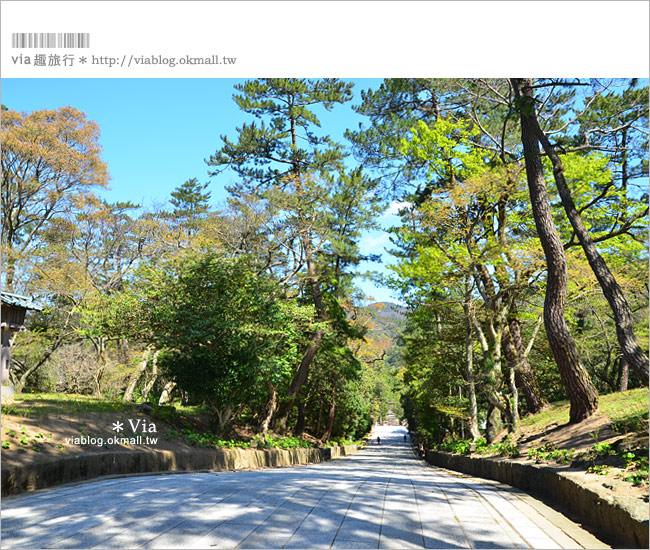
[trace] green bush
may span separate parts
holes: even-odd
[[[267,436],[265,441],[263,437],[259,435],[252,440],[257,442],[257,448],[264,449],[262,448],[277,449],[290,449],[302,447],[304,448],[313,447],[313,444],[297,437],[291,436],[277,437]]]
[[[611,444],[607,442],[600,443],[594,443],[592,447],[593,451],[595,452],[597,456],[607,456],[613,452]]]
[[[333,441],[337,443],[339,445],[352,445],[356,443],[357,444],[360,442],[350,437],[338,437],[333,439]]]
[[[516,458],[520,456],[520,452],[516,445],[513,441],[511,436],[509,436],[502,442],[496,443],[491,446],[495,452],[502,456],[508,456],[512,458]]]
[[[443,444],[438,445],[438,450],[444,451],[451,452],[455,454],[469,454],[470,450],[471,440],[454,440],[454,441],[442,443]]]
[[[168,405],[155,405],[151,413],[151,417],[168,423],[172,423],[179,420],[180,416],[176,410],[174,406]]]
[[[250,441],[246,441],[236,440],[229,439],[229,440],[216,440],[216,446],[221,448],[225,447],[226,448],[250,448],[251,446]]]
[[[481,454],[485,453],[489,450],[489,446],[485,438],[481,437],[477,438],[474,442],[475,448],[475,452]]]
[[[588,473],[592,473],[598,475],[606,475],[610,472],[611,468],[609,465],[591,465],[587,470]]]

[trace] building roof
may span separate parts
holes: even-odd
[[[1,302],[8,305],[25,308],[25,309],[41,311],[43,307],[35,302],[34,302],[32,298],[24,296],[3,291],[0,291]]]

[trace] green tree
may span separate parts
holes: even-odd
[[[310,367],[326,333],[324,328],[330,320],[328,305],[335,304],[326,294],[339,283],[345,264],[352,265],[356,262],[352,249],[361,224],[369,221],[367,215],[357,215],[358,205],[364,208],[373,183],[359,175],[343,176],[345,149],[320,131],[321,123],[316,113],[322,109],[328,111],[350,99],[352,85],[335,79],[312,80],[302,79],[259,79],[235,86],[242,93],[233,97],[241,109],[259,119],[260,123],[245,124],[237,130],[238,138],[236,143],[223,136],[223,145],[208,161],[209,166],[215,167],[214,174],[231,167],[242,180],[228,189],[236,200],[253,195],[268,203],[284,230],[276,233],[283,239],[285,280],[299,286],[301,293],[314,307],[318,327],[311,334],[277,417],[277,428],[284,430],[295,399],[308,378]],[[346,207],[345,220],[352,223],[341,224],[337,217]],[[332,284],[330,274],[339,282]]]
[[[69,249],[69,234],[87,202],[92,200],[92,189],[105,186],[108,181],[107,165],[101,160],[100,128],[82,112],[69,106],[55,110],[41,110],[27,114],[4,109],[2,119],[2,262],[3,286],[7,289],[39,296],[46,309],[35,321],[34,328],[38,334],[20,335],[14,340],[15,351],[13,376],[19,392],[31,376],[35,376],[39,368],[44,365],[63,343],[75,335],[78,318],[77,308],[92,287],[88,279],[89,268],[94,260],[83,254],[78,259]],[[60,244],[64,239],[68,248],[64,254]]]
[[[176,259],[150,273],[144,298],[148,314],[146,320],[156,347],[163,350],[159,361],[172,380],[195,399],[208,404],[217,416],[219,433],[225,431],[233,418],[249,403],[260,401],[260,396],[290,377],[305,327],[306,318],[311,317],[311,311],[283,302],[278,284],[271,277],[258,274],[244,258],[229,260],[210,255],[205,257]]]
[[[586,225],[574,199],[566,177],[564,163],[556,147],[549,139],[540,125],[534,111],[529,117],[531,129],[551,161],[555,183],[561,199],[561,204],[570,222],[574,234],[577,238],[597,279],[615,317],[618,341],[625,359],[634,370],[644,384],[648,384],[648,358],[641,348],[634,333],[634,323],[631,309],[620,286],[597,248],[593,238]],[[648,211],[647,205],[641,212],[632,217],[632,223],[641,217],[646,216]],[[626,165],[622,174],[625,181],[628,177]],[[627,165],[627,156],[623,152],[623,164]],[[622,140],[626,142],[627,136],[624,132]],[[628,215],[625,226],[630,224]],[[627,191],[627,181],[623,189]],[[632,124],[626,123],[626,127]]]
[[[510,364],[513,381],[510,385],[513,394],[511,402],[505,398],[503,349],[507,340],[508,320],[514,312],[517,301],[522,301],[529,288],[529,280],[539,277],[541,266],[537,242],[531,238],[531,217],[521,201],[525,194],[519,170],[516,165],[503,166],[470,140],[480,132],[471,123],[455,122],[440,118],[430,127],[421,121],[414,129],[411,138],[402,140],[404,154],[427,163],[430,180],[422,193],[414,194],[413,205],[402,227],[395,232],[407,256],[398,269],[406,287],[416,280],[427,287],[432,296],[454,294],[464,296],[466,323],[465,332],[474,334],[481,343],[486,380],[483,386],[490,405],[488,420],[488,440],[493,440],[501,429],[501,415],[510,417],[510,428],[515,429],[518,417],[517,410],[516,372],[522,373],[519,363]],[[466,357],[469,397],[472,402],[471,354],[467,350]],[[472,286],[482,302],[482,307],[474,314]],[[534,385],[534,379],[519,377],[520,384]],[[415,286],[414,294],[423,289]],[[476,426],[473,418],[471,430]]]
[[[415,126],[420,122],[431,125],[441,116],[448,115],[451,110],[446,103],[457,88],[453,79],[415,79],[387,78],[376,90],[370,89],[361,91],[362,103],[354,108],[358,113],[367,116],[370,123],[367,127],[361,124],[357,130],[346,130],[346,136],[352,143],[355,155],[365,166],[370,168],[382,178],[384,188],[399,197],[404,191],[418,185],[426,176],[427,168],[426,163],[405,156],[402,151],[402,139],[408,137]]]
[[[4,284],[5,288],[18,291],[26,286],[26,281],[20,279],[22,268],[18,267],[20,263],[30,258],[39,242],[42,231],[48,222],[63,213],[75,208],[75,201],[81,198],[96,186],[105,186],[109,179],[106,165],[102,160],[98,125],[88,119],[84,113],[69,106],[56,110],[35,111],[29,114],[4,109],[2,115],[2,153],[1,157],[2,179],[1,189],[2,205],[2,245]]]
[[[598,393],[581,361],[574,341],[569,331],[565,317],[565,305],[568,286],[566,260],[562,243],[554,223],[545,182],[543,166],[538,142],[537,123],[535,111],[535,99],[532,79],[511,79],[514,90],[521,122],[521,132],[528,184],[533,212],[538,235],[545,253],[548,271],[544,315],[545,326],[548,339],[570,401],[570,422],[579,422],[595,413],[598,407]]]
[[[647,175],[647,137],[641,129],[647,125],[647,91],[633,81],[623,91],[620,83],[555,80],[535,80],[539,120],[564,164],[566,175],[572,170],[576,178],[568,183],[577,210],[594,242],[602,244],[597,251],[611,265],[623,256],[637,263],[646,253],[633,250],[637,240],[645,248],[645,228],[642,222],[647,215],[646,195],[633,190],[636,178]],[[521,102],[512,98],[512,82],[504,79],[386,79],[379,89],[362,92],[363,104],[357,109],[369,117],[371,126],[347,133],[355,147],[355,153],[400,194],[415,187],[423,196],[430,192],[427,155],[401,155],[402,141],[418,121],[431,127],[438,119],[471,120],[479,132],[471,138],[472,146],[484,151],[494,163],[498,158],[503,165],[520,162],[522,141],[519,134]],[[554,222],[564,242],[556,243],[567,250],[578,244],[575,230],[565,221],[562,205],[554,201],[556,186],[554,179],[547,182],[551,195],[548,230]],[[519,364],[525,369],[526,347],[515,345],[518,320],[510,315],[504,335],[504,353],[510,365]],[[569,392],[581,392],[582,383],[565,376],[569,368],[566,361],[560,368],[566,382],[574,386]],[[569,345],[562,338],[570,338],[568,330],[549,337],[554,347]],[[582,402],[582,410],[594,410],[594,400],[587,383],[582,393],[590,395]],[[596,156],[586,154],[598,150],[607,168],[598,173]],[[537,406],[542,402],[524,391],[528,405]],[[562,271],[563,261],[554,259],[549,269]],[[552,288],[563,277],[553,272],[550,277]],[[527,208],[527,199],[521,199],[522,212]],[[628,361],[620,361],[620,371],[625,370]],[[578,368],[578,379],[586,372]],[[553,171],[549,160],[547,175]],[[634,321],[628,315],[627,327]],[[515,226],[518,219],[515,215],[511,220]],[[542,235],[548,245],[549,234]],[[607,170],[615,175],[607,179]]]
[[[180,245],[188,246],[189,240],[204,224],[208,212],[211,193],[206,190],[208,183],[200,184],[196,178],[191,178],[175,189],[171,194],[170,202],[173,207],[172,211],[168,215],[174,225],[183,235]]]
[[[352,84],[333,79],[314,80],[302,79],[257,79],[234,87],[243,94],[233,96],[234,100],[242,110],[262,120],[260,124],[245,124],[238,130],[238,141],[234,143],[222,135],[223,147],[209,158],[208,165],[216,168],[213,175],[230,167],[243,179],[238,187],[231,190],[237,195],[244,189],[255,191],[270,186],[281,187],[287,175],[296,176],[313,172],[326,177],[330,171],[340,168],[344,153],[341,145],[335,143],[327,136],[318,136],[317,129],[322,125],[315,112],[318,107],[330,110],[336,105],[350,100]]]

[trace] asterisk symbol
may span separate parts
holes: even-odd
[[[79,58],[79,62],[82,64],[85,64],[87,62],[87,58],[83,56]]]
[[[113,430],[116,431],[121,432],[123,429],[123,423],[118,421],[113,423]]]

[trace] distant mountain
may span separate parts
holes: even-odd
[[[371,324],[374,324],[367,334],[375,336],[387,336],[393,341],[397,338],[403,327],[405,322],[407,309],[405,307],[389,302],[377,302],[367,306],[367,310],[370,314]]]
[[[407,308],[398,304],[390,302],[375,302],[366,307],[376,310],[375,316],[380,317],[386,317],[394,319],[404,320],[406,318]]]
[[[387,364],[392,367],[396,366],[399,362],[399,357],[398,350],[396,346],[398,340],[405,325],[407,309],[403,306],[389,302],[375,302],[362,309],[368,314],[367,326],[369,327],[365,336],[368,346],[378,349],[383,349],[386,353],[385,359]]]

